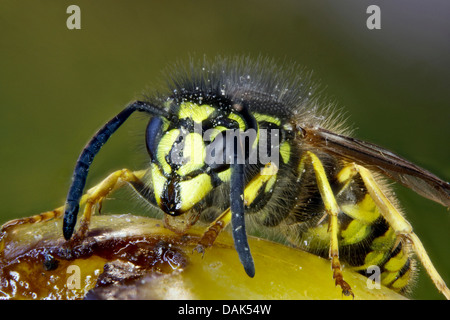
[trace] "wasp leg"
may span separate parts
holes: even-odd
[[[204,255],[205,249],[211,247],[217,237],[220,233],[231,221],[231,209],[229,208],[219,215],[214,222],[212,222],[204,233],[198,244],[194,250]]]
[[[12,220],[7,222],[1,227],[0,232],[0,256],[3,251],[5,245],[4,241],[5,237],[14,227],[25,224],[32,224],[42,222],[61,217],[64,212],[64,206],[59,207],[59,208],[36,215],[29,217],[21,218]]]
[[[20,225],[27,224],[31,224],[48,221],[52,219],[56,219],[60,217],[64,214],[64,210],[65,206],[60,207],[53,210],[45,212],[29,217],[15,219],[7,222],[3,225],[0,230],[0,234],[7,233],[13,228]],[[80,200],[80,205],[84,205],[87,201],[91,195],[91,194],[96,187],[94,187],[87,192]],[[134,172],[135,176],[142,177],[145,172],[145,170],[142,171]],[[130,182],[135,182],[133,181],[127,181]]]
[[[351,295],[355,297],[348,283],[344,280],[339,259],[338,224],[338,214],[341,212],[327,178],[326,173],[320,160],[314,153],[307,151],[300,163],[300,167],[304,165],[304,161],[308,161],[305,157],[308,157],[311,164],[312,164],[315,174],[318,188],[324,204],[326,213],[329,215],[329,221],[330,243],[329,255],[333,272],[333,279],[335,279],[335,284],[340,286],[344,295],[348,296]]]
[[[1,227],[0,232],[0,243],[4,239],[5,235],[9,232],[14,228],[21,225],[28,224],[32,224],[36,223],[45,222],[53,219],[57,219],[63,216],[64,212],[65,206],[60,207],[53,210],[45,212],[29,217],[15,219],[7,222]],[[88,194],[85,194],[80,200],[81,205],[85,204]],[[1,252],[2,245],[0,245],[0,250]]]
[[[7,222],[1,227],[0,232],[1,237],[12,230],[14,227],[25,224],[31,224],[43,222],[48,221],[54,219],[60,218],[64,213],[65,205],[60,207],[53,210],[45,212],[29,217],[15,219]],[[89,194],[86,194],[81,198],[80,203],[81,205],[85,204]]]
[[[442,292],[445,297],[450,300],[450,291],[442,278],[432,263],[426,251],[417,235],[412,231],[412,227],[409,223],[394,206],[384,194],[379,187],[369,170],[354,163],[355,168],[359,173],[370,195],[380,210],[380,211],[383,216],[392,227],[396,233],[408,242],[412,244],[414,251],[439,291]]]
[[[87,193],[81,198],[80,203],[81,205],[85,203],[85,207],[81,218],[79,228],[73,239],[74,243],[81,240],[85,237],[89,227],[91,217],[94,212],[96,207],[100,208],[103,200],[112,192],[120,188],[127,183],[139,183],[144,176],[147,170],[142,170],[133,172],[128,169],[123,169],[114,172],[97,185],[87,191]]]
[[[88,190],[80,199],[80,205],[86,204],[80,223],[80,228],[75,237],[77,241],[82,239],[86,233],[88,229],[91,216],[96,206],[101,206],[101,203],[108,194],[124,185],[126,183],[139,183],[146,172],[146,170],[132,172],[126,168],[113,173],[96,186]],[[64,214],[65,205],[53,210],[29,217],[11,220],[3,225],[0,230],[0,240],[13,228],[20,225],[37,223],[59,218]]]
[[[32,224],[46,221],[57,218],[63,215],[64,210],[64,206],[62,206],[58,208],[51,211],[44,212],[40,214],[29,217],[15,219],[7,222],[1,227],[0,232],[1,233],[6,233],[10,231],[10,229],[20,225],[27,224]]]

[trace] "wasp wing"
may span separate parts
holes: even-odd
[[[350,137],[337,134],[321,128],[308,129],[303,129],[304,136],[303,140],[315,147],[344,159],[354,162],[363,166],[368,167],[385,175],[413,190],[422,196],[448,207],[450,207],[450,184],[446,182],[424,169],[377,145]]]

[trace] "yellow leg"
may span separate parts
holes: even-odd
[[[420,240],[412,230],[411,226],[408,222],[392,204],[379,187],[369,170],[361,166],[354,164],[355,168],[359,173],[369,193],[376,204],[379,208],[383,216],[392,227],[398,235],[407,241],[412,244],[414,251],[439,291],[442,292],[445,297],[450,300],[450,291],[444,281],[435,268]]]
[[[211,247],[217,237],[224,228],[230,223],[231,219],[231,212],[230,208],[226,209],[215,221],[210,224],[208,228],[203,235],[195,249],[198,252],[204,254],[206,248]]]
[[[77,241],[83,239],[89,227],[91,217],[97,207],[101,208],[102,201],[112,192],[120,188],[127,183],[134,182],[138,182],[142,179],[146,172],[146,170],[142,170],[133,172],[128,169],[123,169],[114,172],[96,186],[88,190],[86,194],[80,199],[80,205],[86,203],[80,222],[80,226],[72,241]]]
[[[40,214],[29,217],[21,218],[12,220],[5,223],[1,228],[0,233],[7,233],[11,228],[24,224],[35,223],[47,221],[56,218],[61,217],[64,212],[64,206],[62,206],[54,210],[45,212]]]
[[[312,164],[315,174],[318,188],[322,198],[326,212],[329,216],[330,247],[329,252],[333,274],[333,279],[335,279],[335,284],[340,286],[344,295],[348,296],[350,295],[354,296],[350,286],[346,281],[344,281],[339,258],[339,248],[338,235],[339,231],[338,220],[338,215],[341,211],[338,205],[330,185],[327,178],[326,173],[320,160],[314,153],[307,151],[301,162],[304,166],[305,157],[309,158],[311,164]]]
[[[128,182],[139,181],[145,174],[147,170],[144,170],[133,172],[127,169],[123,169],[115,172],[110,175],[104,180],[96,186],[88,190],[86,194],[84,194],[80,200],[80,206],[86,204],[82,217],[81,226],[78,235],[79,237],[84,235],[89,225],[90,218],[96,206],[101,204],[101,201],[111,192],[121,187],[124,183]],[[42,222],[61,217],[64,213],[64,206],[57,208],[57,209],[29,217],[11,220],[3,225],[0,231],[0,236],[4,235],[14,227],[19,225]]]
[[[42,222],[57,218],[63,215],[64,211],[64,205],[54,210],[49,211],[36,215],[29,217],[21,218],[12,220],[7,222],[3,225],[0,230],[0,257],[4,249],[5,243],[5,237],[14,227],[25,224]]]

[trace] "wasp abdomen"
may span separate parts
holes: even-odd
[[[402,293],[407,291],[415,272],[415,261],[411,256],[411,248],[393,229],[383,217],[358,175],[354,175],[342,182],[337,176],[345,169],[337,170],[329,169],[329,180],[337,202],[341,211],[338,215],[338,225],[339,257],[343,264],[366,276],[372,276],[375,267],[377,274],[377,280],[384,285]],[[304,166],[301,178],[299,192],[300,204],[295,207],[284,221],[282,230],[291,243],[308,251],[326,258],[329,257],[330,234],[329,229],[329,217],[325,210],[322,199],[309,166]],[[334,164],[332,167],[346,168],[345,164],[341,165]]]

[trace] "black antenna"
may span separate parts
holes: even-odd
[[[91,139],[82,151],[77,161],[73,174],[71,186],[68,193],[66,201],[63,228],[64,239],[69,240],[73,234],[77,219],[79,208],[79,204],[85,185],[89,169],[97,153],[110,137],[129,117],[133,112],[138,111],[145,112],[154,115],[159,115],[164,117],[168,116],[167,112],[145,102],[137,101],[128,106],[122,111],[104,125]]]
[[[243,155],[242,142],[239,129],[237,129],[237,135],[234,135],[233,152],[233,161],[230,165],[231,170],[230,189],[230,202],[232,228],[232,232],[235,248],[238,253],[240,261],[249,277],[254,277],[255,273],[255,268],[254,263],[249,246],[247,236],[245,225],[244,202],[245,177],[244,172],[245,172],[244,163],[239,163],[239,155]],[[241,104],[234,104],[233,109],[242,115],[249,129],[257,129],[256,121],[253,116],[250,115],[246,106]]]

